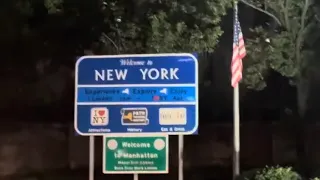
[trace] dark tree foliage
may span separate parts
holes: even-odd
[[[0,69],[2,81],[6,83],[1,90],[0,100],[7,103],[0,109],[16,107],[21,108],[47,105],[61,107],[63,103],[72,104],[73,90],[74,65],[77,57],[88,54],[120,54],[137,53],[198,52],[213,51],[222,33],[219,24],[222,16],[226,14],[226,10],[231,4],[229,0],[207,0],[203,1],[189,0],[90,0],[5,0],[0,2],[0,42],[2,50],[2,65]]]

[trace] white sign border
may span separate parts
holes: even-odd
[[[129,132],[122,132],[100,133],[85,133],[81,132],[78,128],[77,114],[77,110],[78,102],[77,104],[78,86],[78,67],[81,61],[88,58],[94,58],[98,59],[109,58],[116,58],[143,57],[162,57],[169,56],[173,57],[178,56],[188,56],[194,60],[195,64],[195,94],[197,98],[197,100],[195,106],[195,113],[196,115],[195,124],[194,128],[190,131],[182,132],[142,132],[138,134],[148,135],[149,134],[153,135],[158,134],[179,135],[191,135],[198,130],[199,122],[199,103],[198,74],[198,61],[196,57],[192,54],[188,53],[164,53],[160,54],[136,54],[114,55],[100,55],[94,56],[96,55],[83,56],[78,59],[75,65],[75,88],[74,109],[74,128],[77,134],[81,135],[82,136],[102,136],[106,134],[110,135],[125,134],[133,134]]]

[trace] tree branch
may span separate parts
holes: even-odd
[[[301,64],[301,52],[300,52],[302,44],[303,38],[303,34],[305,27],[305,21],[307,14],[308,9],[310,4],[309,5],[309,0],[305,0],[305,2],[304,6],[302,10],[300,26],[300,29],[297,37],[296,46],[296,54],[297,66],[300,66]]]
[[[315,16],[316,21],[320,22],[320,18],[316,15]]]
[[[292,0],[286,0],[284,10],[285,23],[287,27],[285,28],[288,30],[290,30],[290,26],[289,15],[288,8],[289,10],[290,1]]]
[[[119,54],[119,48],[113,40],[108,36],[104,33],[102,35],[109,40],[116,49],[118,54]]]
[[[282,26],[282,25],[279,19],[274,15],[269,12],[258,7],[252,4],[251,4],[244,0],[238,0],[241,2],[253,8],[254,9],[255,9],[263,13],[264,13],[272,18],[276,21],[278,25]]]

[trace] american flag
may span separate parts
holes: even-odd
[[[231,65],[231,71],[232,75],[231,82],[232,87],[236,88],[239,82],[242,78],[242,71],[243,69],[242,60],[246,55],[246,51],[243,36],[241,29],[239,20],[238,15],[238,9],[235,5],[234,12],[234,23],[233,46],[233,51]]]

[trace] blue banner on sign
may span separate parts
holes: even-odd
[[[177,83],[182,84],[195,83],[195,67],[197,62],[191,57],[185,56],[176,56],[172,57],[159,56],[155,57],[139,57],[107,58],[102,58],[90,57],[78,60],[78,72],[83,72],[78,74],[78,85],[89,84],[158,84],[175,84]]]
[[[112,88],[104,87],[78,87],[78,102],[103,102],[107,105],[108,103],[113,104],[116,102],[124,103],[122,102],[133,102],[131,101],[138,102],[184,102],[188,101],[191,102],[195,102],[195,87],[122,87],[124,88],[116,87],[110,87]]]
[[[191,54],[151,54],[147,55],[127,55],[105,56],[85,56],[80,58],[76,64],[75,91],[75,130],[81,135],[97,135],[129,133],[154,133],[177,134],[196,134],[198,126],[198,63],[196,58]]]

